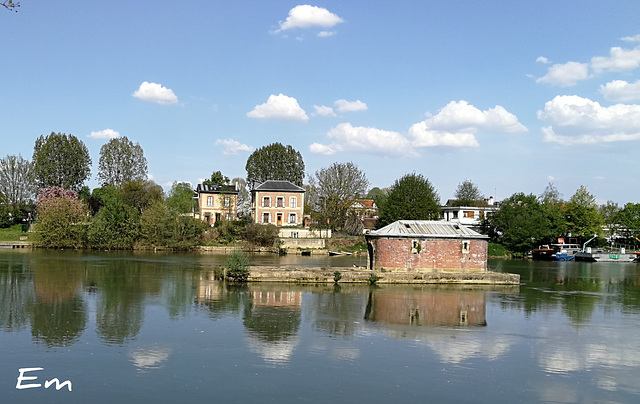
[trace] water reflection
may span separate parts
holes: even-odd
[[[198,369],[234,364],[233,377],[241,377],[258,366],[280,373],[292,368],[304,374],[304,364],[311,363],[345,381],[353,373],[390,368],[384,377],[410,380],[420,373],[440,382],[443,369],[480,386],[486,382],[475,374],[503,372],[501,377],[515,376],[505,385],[524,386],[537,401],[583,402],[596,392],[616,393],[614,401],[630,402],[625,395],[639,395],[640,357],[636,353],[640,343],[640,271],[635,263],[608,265],[567,263],[494,262],[492,268],[521,274],[523,286],[498,288],[397,285],[368,286],[323,284],[310,286],[281,284],[230,285],[215,279],[213,270],[219,261],[213,256],[121,254],[35,251],[30,253],[0,253],[0,335],[5,343],[21,347],[14,367],[26,366],[21,357],[57,350],[80,362],[95,351],[105,350],[122,363],[138,377],[162,374],[180,374],[196,363]],[[217,369],[215,375],[225,375],[229,368]],[[446,385],[431,383],[431,389]]]

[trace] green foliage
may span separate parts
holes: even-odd
[[[301,154],[290,145],[284,146],[280,143],[273,143],[255,150],[248,158],[245,168],[247,172],[247,182],[251,188],[267,180],[279,180],[288,181],[302,187],[305,173],[305,166]]]
[[[206,185],[219,186],[228,184],[230,180],[227,176],[223,175],[221,171],[216,171],[211,174],[211,175],[210,179],[207,179],[203,181],[203,185]]]
[[[201,221],[190,216],[177,213],[174,209],[169,208],[163,201],[156,201],[147,209],[142,214],[140,220],[140,240],[143,245],[154,247],[166,247],[183,250],[188,250],[200,244],[202,235],[207,228],[207,225]]]
[[[533,194],[527,195],[520,193],[516,193],[502,202],[499,209],[492,215],[488,219],[494,238],[496,238],[510,250],[516,252],[525,252],[537,246],[552,237],[557,237],[557,234],[552,234],[553,228],[546,209]]]
[[[0,204],[0,228],[6,228],[10,227],[13,223],[13,219],[9,209],[6,205],[2,204]]]
[[[342,279],[342,275],[340,271],[335,271],[334,274],[334,282],[337,283]]]
[[[602,232],[603,219],[598,210],[595,197],[582,185],[571,198],[567,204],[566,212],[567,222],[567,231],[574,236],[580,237],[587,239],[594,235]]]
[[[146,179],[147,173],[147,162],[142,149],[138,143],[134,143],[125,136],[112,139],[101,147],[98,172],[98,179],[102,185],[112,185],[118,187],[129,181],[142,181]]]
[[[616,215],[616,220],[620,225],[622,234],[627,238],[630,239],[640,238],[640,204],[627,203]]]
[[[84,143],[74,136],[52,132],[48,137],[41,136],[36,140],[32,159],[35,182],[39,189],[54,187],[78,191],[81,187],[85,180],[89,178],[90,174],[91,159],[87,148]]]
[[[86,242],[86,228],[83,224],[85,213],[83,203],[78,200],[76,192],[56,187],[42,189],[38,198],[37,207],[38,222],[35,228],[39,235],[39,245],[52,248],[76,248],[83,247]]]
[[[194,199],[194,192],[191,187],[191,184],[183,182],[174,182],[167,198],[166,203],[169,208],[179,213],[192,213],[197,202]]]
[[[102,196],[104,204],[95,216],[89,228],[88,235],[89,244],[92,248],[107,249],[132,249],[139,235],[139,217],[137,212],[131,207],[125,204],[122,194],[120,191],[112,187],[103,187],[104,192]]]
[[[510,256],[510,252],[504,245],[496,243],[490,242],[488,245],[488,256],[493,257],[506,257]]]
[[[127,181],[120,187],[124,203],[133,208],[139,213],[141,213],[155,202],[164,200],[164,192],[161,186],[150,180],[130,180],[132,181]]]
[[[382,278],[380,277],[374,273],[371,273],[369,277],[368,281],[370,285],[374,285]]]
[[[398,220],[438,220],[440,216],[440,205],[439,196],[429,181],[423,175],[414,173],[405,175],[400,179],[395,181],[394,185],[390,188],[388,196],[386,200],[383,204],[378,206],[380,214],[378,222],[379,227],[385,226]]]
[[[245,240],[251,244],[263,247],[273,247],[279,239],[279,230],[274,224],[265,224],[250,223],[245,226],[244,233]]]
[[[239,251],[235,251],[230,255],[228,256],[225,262],[225,266],[227,269],[226,275],[227,279],[233,282],[247,282],[250,274],[249,265],[249,259],[246,254]]]
[[[462,183],[459,184],[455,192],[454,197],[455,201],[453,206],[465,206],[469,207],[478,206],[484,199],[483,195],[475,184],[466,178]]]

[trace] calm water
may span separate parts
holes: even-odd
[[[225,258],[213,255],[55,252],[0,250],[0,403],[164,403],[207,402],[256,403],[260,402],[359,403],[453,402],[458,403],[640,403],[640,264],[539,263],[522,261],[491,261],[490,269],[521,274],[523,285],[505,288],[413,286],[303,286],[265,283],[234,288],[213,280],[213,267]],[[352,266],[359,258],[284,257],[281,265]],[[39,388],[16,389],[20,368],[44,368],[25,373],[21,385],[44,384]],[[71,381],[72,389],[43,388],[46,380]],[[260,255],[254,262],[277,263],[279,258]]]

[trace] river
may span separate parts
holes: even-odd
[[[398,403],[419,402],[500,403],[635,403],[640,401],[640,272],[639,264],[511,261],[493,260],[488,263],[491,270],[521,274],[520,287],[454,287],[423,285],[314,285],[270,284],[228,285],[213,279],[214,270],[226,257],[209,254],[0,250],[0,395],[2,403],[174,403],[195,402],[258,403]],[[315,257],[252,255],[252,264],[351,267],[364,257]]]

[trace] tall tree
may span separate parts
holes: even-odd
[[[640,238],[640,204],[627,203],[616,215],[616,220],[619,224],[621,233],[629,239],[635,240],[636,238]]]
[[[227,176],[223,175],[221,171],[216,171],[212,173],[210,178],[203,181],[203,185],[206,185],[219,186],[228,184],[230,180]]]
[[[602,227],[604,221],[599,212],[595,196],[590,193],[585,186],[580,186],[576,193],[572,196],[567,204],[567,229],[572,235],[587,239],[602,232]]]
[[[38,216],[36,230],[40,237],[39,243],[45,247],[56,248],[80,247],[85,244],[86,236],[84,229],[80,224],[85,219],[85,212],[82,202],[78,200],[76,192],[58,187],[43,188],[38,196],[36,212]]]
[[[390,189],[385,202],[379,208],[380,213],[378,223],[378,227],[384,226],[398,220],[438,220],[440,216],[440,200],[438,194],[427,178],[420,174],[411,173],[413,174],[407,174],[395,182]]]
[[[131,141],[125,136],[114,138],[101,147],[100,153],[98,179],[102,185],[112,185],[120,188],[127,181],[145,180],[147,176],[147,161],[140,145]]]
[[[459,184],[455,192],[454,197],[455,201],[454,206],[476,206],[485,199],[477,186],[471,181],[466,179],[461,183]]]
[[[317,205],[314,210],[321,212],[324,220],[327,220],[333,230],[343,228],[347,217],[347,211],[349,206],[349,202],[365,194],[369,184],[365,174],[352,162],[345,163],[335,163],[330,166],[316,171],[315,176],[310,178],[309,182],[317,194]]]
[[[255,150],[249,157],[246,164],[247,178],[247,182],[251,189],[264,181],[271,180],[278,180],[289,181],[299,186],[303,185],[305,166],[301,154],[290,145],[284,146],[280,143],[273,143]]]
[[[91,159],[87,148],[84,143],[74,136],[53,132],[47,136],[41,136],[36,140],[32,160],[34,167],[34,177],[36,185],[40,189],[51,187],[57,187],[77,191],[81,188],[85,180],[89,178],[90,174]]]
[[[7,204],[11,206],[13,209],[17,209],[20,204],[23,204],[33,199],[36,189],[33,180],[33,164],[27,160],[23,159],[20,155],[8,155],[0,160],[0,193],[4,198]]]
[[[179,214],[186,213],[193,213],[196,203],[194,199],[194,193],[190,183],[182,182],[174,182],[166,200],[166,205]]]
[[[515,252],[525,252],[548,240],[552,236],[551,231],[551,223],[543,206],[534,194],[526,195],[523,193],[516,193],[502,202],[498,210],[488,217],[488,221],[492,231],[493,235],[509,249]]]
[[[539,199],[545,213],[549,220],[549,240],[540,240],[550,242],[554,239],[562,236],[567,235],[567,220],[566,205],[563,200],[561,195],[553,183],[550,182],[545,188]]]

